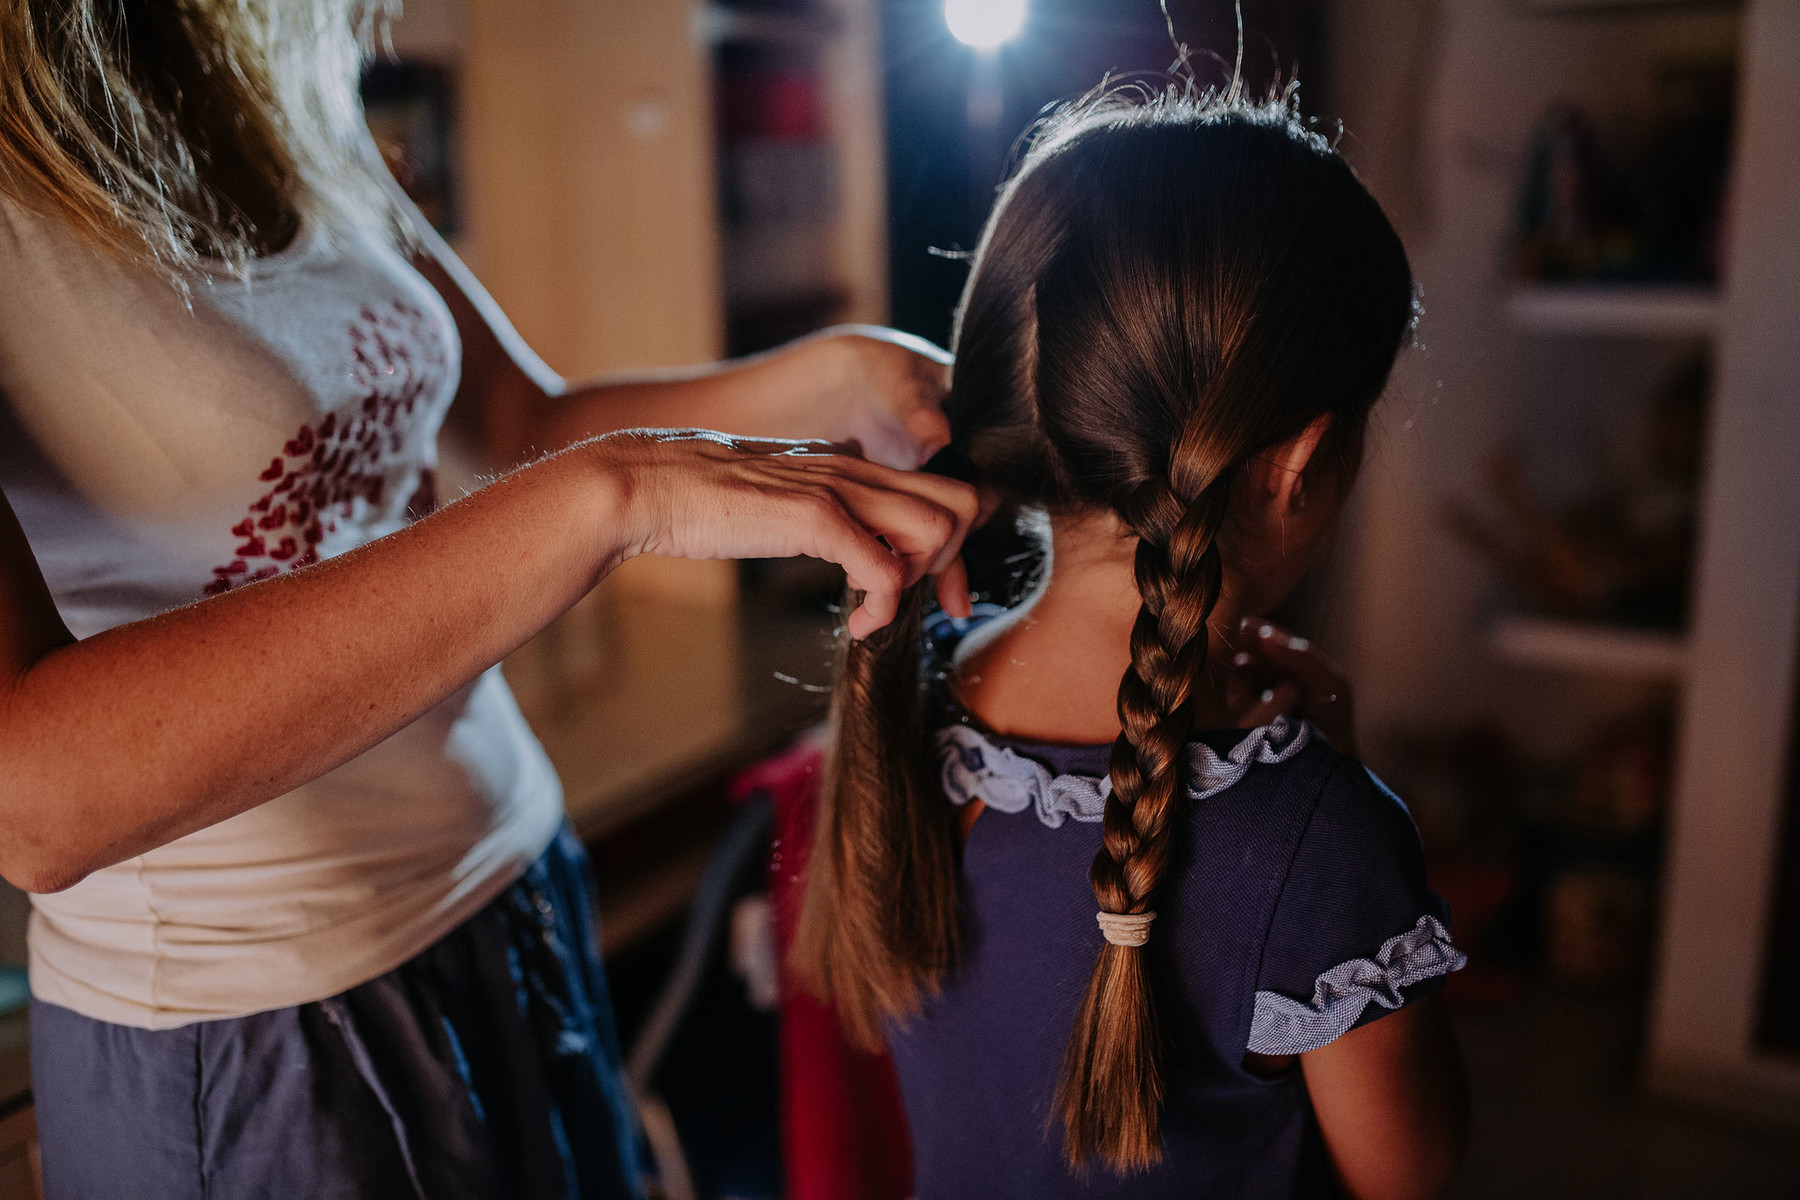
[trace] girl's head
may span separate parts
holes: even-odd
[[[1379,207],[1324,138],[1304,127],[1287,98],[1256,105],[1166,93],[1135,104],[1116,93],[1051,120],[1006,188],[985,230],[957,320],[955,382],[947,405],[954,445],[1009,499],[1059,512],[1111,513],[1153,548],[1182,548],[1211,559],[1245,560],[1249,609],[1270,608],[1290,590],[1308,555],[1289,553],[1278,563],[1255,545],[1261,496],[1249,494],[1246,466],[1305,467],[1287,548],[1305,548],[1330,526],[1360,456],[1362,430],[1413,318],[1412,280],[1403,248]]]
[[[1253,610],[1281,600],[1332,523],[1355,471],[1365,424],[1413,318],[1412,280],[1402,245],[1376,203],[1329,144],[1302,124],[1288,95],[1257,105],[1174,90],[1130,102],[1116,94],[1072,107],[1046,124],[1003,192],[981,240],[956,324],[954,381],[947,404],[953,444],[1006,499],[1073,518],[1109,517],[1136,539],[1135,574],[1141,605],[1117,702],[1122,731],[1113,748],[1103,842],[1090,876],[1100,912],[1130,916],[1153,912],[1184,780],[1195,693],[1206,681],[1210,615],[1227,585]],[[955,846],[950,807],[931,781],[917,675],[919,598],[904,621],[848,650],[836,702],[837,731],[795,965],[835,1001],[851,1032],[876,1040],[881,1021],[909,1013],[955,955]],[[1057,1107],[1071,1163],[1097,1156],[1123,1170],[1155,1161],[1163,1083],[1151,977],[1129,927],[1111,924],[1068,1045]]]
[[[175,276],[209,258],[238,263],[281,246],[301,213],[367,222],[388,216],[386,193],[360,148],[367,143],[355,86],[365,44],[388,0],[10,0],[0,4],[0,196],[58,219],[98,248],[124,261],[150,261]]]

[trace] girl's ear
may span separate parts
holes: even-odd
[[[1291,439],[1270,448],[1252,459],[1250,469],[1259,493],[1265,496],[1276,513],[1284,513],[1303,508],[1316,481],[1319,449],[1336,423],[1335,415],[1327,413],[1316,418]]]

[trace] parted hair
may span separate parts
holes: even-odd
[[[1101,845],[1090,878],[1100,911],[1121,915],[1151,912],[1169,860],[1194,724],[1193,699],[1208,664],[1208,623],[1224,578],[1219,545],[1234,478],[1248,460],[1329,414],[1333,437],[1355,448],[1413,319],[1413,281],[1402,245],[1380,208],[1329,143],[1299,117],[1292,89],[1260,102],[1173,86],[1091,96],[1050,117],[1030,144],[986,225],[957,317],[949,411],[952,443],[1006,499],[1053,513],[1113,512],[1136,537],[1135,578],[1141,602],[1117,699],[1121,732],[1112,749]],[[957,959],[957,831],[930,757],[920,628],[925,592],[915,588],[895,623],[845,650],[833,707],[834,726],[792,965],[800,981],[833,1002],[848,1033],[863,1045],[879,1046],[885,1023],[910,1017]],[[1054,1108],[1068,1162],[1079,1169],[1096,1158],[1118,1172],[1142,1169],[1160,1159],[1159,1116],[1166,1086],[1154,980],[1143,948],[1102,943],[1068,1043]]]
[[[0,196],[62,222],[85,241],[120,261],[148,264],[177,279],[212,260],[235,267],[283,245],[303,218],[331,218],[392,229],[395,215],[368,146],[357,89],[358,71],[390,0],[0,0]]]

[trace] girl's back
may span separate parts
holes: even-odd
[[[963,844],[961,881],[962,959],[916,1016],[888,1033],[912,1129],[918,1197],[1301,1196],[1333,1194],[1330,1170],[1300,1071],[1291,1067],[1267,1079],[1246,1056],[1288,1056],[1319,1049],[1350,1029],[1434,990],[1461,959],[1448,944],[1442,903],[1426,889],[1418,836],[1400,801],[1310,724],[1282,718],[1258,729],[1200,733],[1191,750],[1186,804],[1175,824],[1148,955],[1159,990],[1170,1085],[1162,1116],[1163,1159],[1146,1173],[1070,1172],[1050,1112],[1063,1056],[1087,975],[1102,944],[1086,870],[1101,846],[1097,783],[1107,775],[1111,744],[1059,745],[1004,738],[976,727],[967,716],[934,737],[948,800],[984,803]],[[995,681],[1004,665],[983,664],[982,682]]]

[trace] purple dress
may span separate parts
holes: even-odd
[[[1162,1122],[1163,1161],[1148,1172],[1122,1177],[1097,1164],[1083,1178],[1062,1166],[1059,1129],[1048,1119],[1063,1050],[1101,942],[1087,871],[1099,846],[1109,746],[1059,747],[1008,742],[956,724],[937,735],[945,791],[954,802],[980,796],[987,806],[968,836],[962,863],[963,961],[916,1019],[889,1034],[914,1141],[917,1200],[1083,1197],[1311,1197],[1337,1194],[1300,1071],[1267,1081],[1243,1070],[1244,1053],[1303,1054],[1434,989],[1464,960],[1448,941],[1446,906],[1426,886],[1420,840],[1404,805],[1359,763],[1332,748],[1312,726],[1283,720],[1259,730],[1206,733],[1191,746],[1191,777],[1148,948],[1166,1037],[1169,1086]]]

